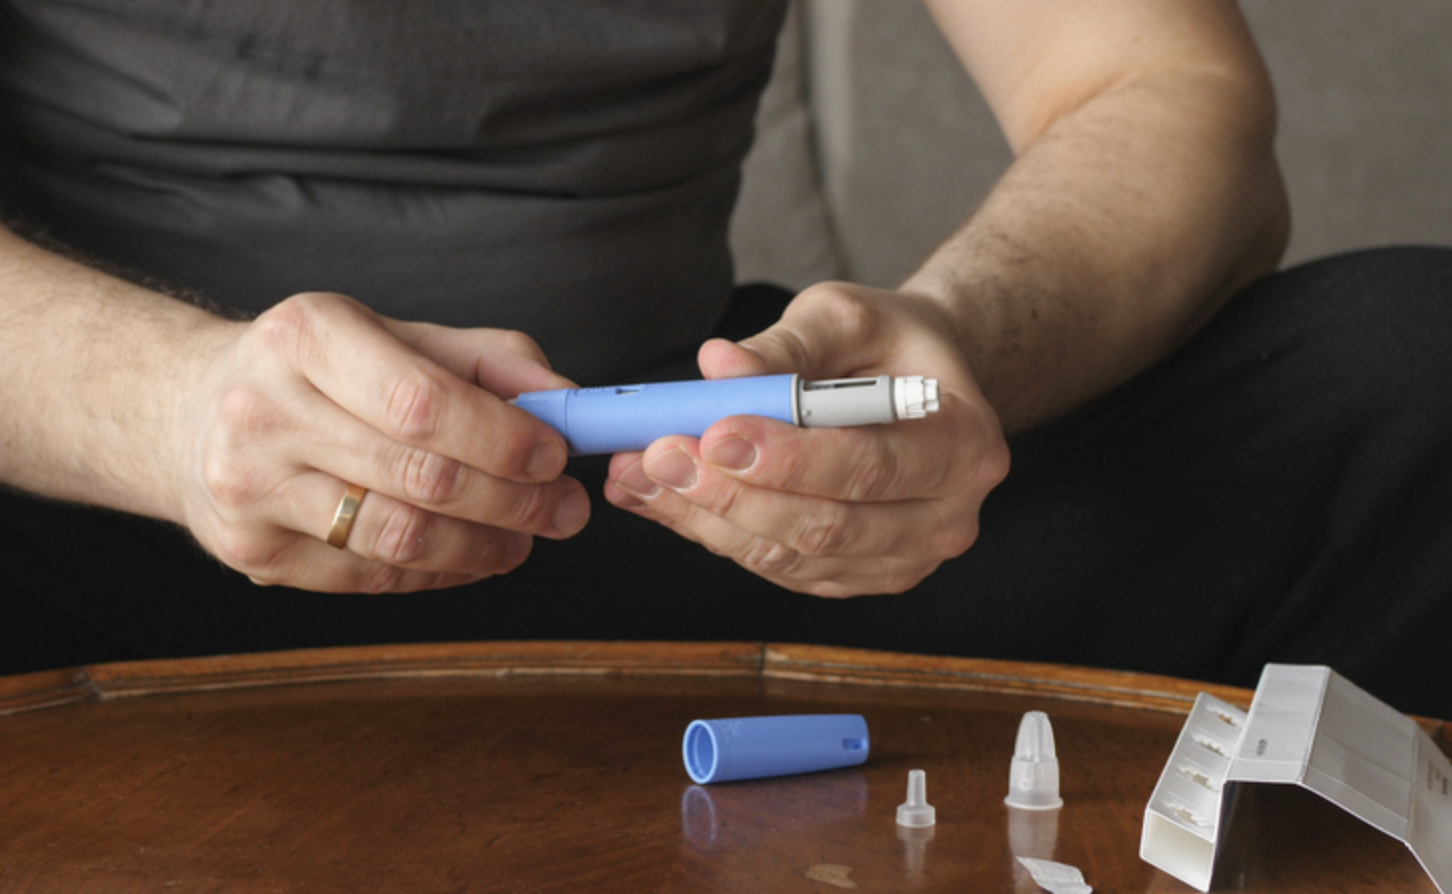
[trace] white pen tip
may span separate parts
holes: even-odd
[[[893,381],[894,408],[898,419],[919,419],[939,410],[940,406],[938,380],[919,376],[896,377]]]

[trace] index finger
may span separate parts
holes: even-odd
[[[544,353],[533,339],[521,332],[496,329],[460,329],[428,323],[399,321],[383,318],[379,321],[401,341],[463,378],[500,397],[512,398],[523,392],[573,388],[578,384],[552,370]]]
[[[495,476],[525,483],[557,479],[564,468],[568,453],[563,437],[543,422],[468,381],[398,339],[364,306],[337,296],[305,296],[258,318],[298,343],[293,355],[300,374],[338,405],[396,441],[451,458]]]

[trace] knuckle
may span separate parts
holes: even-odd
[[[801,531],[796,539],[796,548],[803,556],[818,558],[835,556],[844,550],[852,541],[856,526],[854,513],[846,505],[830,504],[804,518]]]
[[[854,502],[868,502],[880,499],[895,493],[901,480],[901,465],[895,457],[889,454],[879,454],[851,464],[851,472],[847,481],[845,495],[847,500]]]
[[[262,450],[292,428],[292,420],[284,409],[260,389],[246,385],[237,385],[229,388],[220,395],[214,409],[212,421],[197,449],[195,466],[201,486],[221,508],[236,510],[255,504],[269,494],[278,482],[277,473],[268,471],[268,463]]]
[[[847,338],[854,338],[876,330],[880,324],[880,315],[874,305],[865,300],[855,288],[844,283],[827,282],[814,285],[803,292],[799,299],[816,313],[826,316]]]
[[[284,409],[261,388],[245,383],[236,383],[227,388],[218,396],[214,411],[214,434],[222,444],[233,446],[267,439],[288,428],[290,422]]]
[[[799,491],[808,486],[812,480],[817,466],[820,461],[820,456],[808,450],[784,450],[772,454],[769,462],[757,462],[756,467],[761,473],[751,475],[750,480],[758,481],[789,491]]]
[[[811,582],[803,591],[808,595],[821,598],[842,600],[862,594],[856,590],[836,581],[828,580]]]
[[[282,549],[279,545],[257,535],[251,531],[233,528],[218,532],[210,548],[217,559],[229,567],[254,578],[272,585],[281,581]]]
[[[724,486],[710,490],[705,494],[706,508],[714,515],[724,518],[736,518],[745,492],[733,482],[727,481]],[[698,499],[699,495],[692,495]]]
[[[499,340],[497,347],[503,352],[520,355],[537,361],[544,362],[545,354],[535,339],[523,332],[516,330],[500,330],[496,333]]]
[[[996,425],[991,423],[970,426],[964,430],[964,443],[969,445],[955,454],[955,461],[942,467],[937,486],[948,489],[959,489],[983,495],[995,488],[1008,477],[1011,467],[1011,450]]]
[[[460,462],[423,449],[404,446],[398,450],[395,476],[401,483],[401,491],[411,500],[436,505],[448,504],[457,499],[462,490],[464,478],[464,465]]]
[[[976,501],[957,502],[943,501],[930,504],[935,511],[935,515],[931,518],[933,525],[925,543],[925,548],[917,554],[939,562],[958,557],[968,551],[975,543],[979,535],[980,525]]]
[[[438,432],[446,410],[448,401],[448,388],[435,374],[414,367],[397,376],[388,391],[384,411],[384,419],[395,437],[408,443],[427,442]]]
[[[252,324],[250,332],[260,345],[270,353],[290,357],[295,356],[301,348],[314,342],[319,311],[324,296],[312,293],[306,293],[288,298],[258,316]]]
[[[556,488],[543,485],[520,485],[498,522],[501,526],[518,531],[540,532],[550,527],[560,498]]]
[[[206,453],[200,464],[200,477],[202,485],[210,499],[225,510],[234,510],[251,504],[259,490],[255,481],[255,477],[236,452],[221,450],[213,450]]]
[[[979,466],[979,477],[986,490],[990,490],[1004,481],[1010,472],[1011,464],[1011,452],[1006,442],[1000,439],[992,446],[985,451]]]
[[[243,451],[217,448],[205,451],[199,465],[200,482],[209,499],[224,512],[233,513],[255,505],[270,491],[270,487],[264,480],[264,473]]]
[[[784,544],[760,539],[756,539],[740,559],[742,566],[756,575],[767,577],[789,575],[799,559],[799,553]]]
[[[979,528],[976,520],[968,520],[954,525],[946,525],[934,533],[932,544],[932,555],[944,560],[961,556],[969,550],[977,540]]]
[[[305,370],[321,359],[334,347],[333,333],[341,319],[351,314],[371,314],[366,308],[343,295],[324,292],[306,292],[292,295],[257,316],[249,325],[245,342],[251,359],[273,359],[294,369]]]
[[[395,566],[406,566],[417,562],[429,553],[432,518],[427,512],[407,504],[397,504],[389,507],[386,517],[381,522],[373,544],[372,554],[380,561]]]
[[[491,473],[515,480],[530,480],[532,463],[536,452],[550,442],[541,439],[528,428],[510,425],[499,425],[490,429],[490,436],[478,445],[482,458],[480,466]],[[562,437],[559,442],[556,474],[563,471],[567,456]]]

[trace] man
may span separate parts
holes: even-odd
[[[1058,419],[1105,396],[1177,351],[1244,287],[1273,270],[1286,239],[1287,206],[1272,151],[1275,108],[1266,74],[1232,2],[930,2],[937,21],[994,108],[1017,159],[985,204],[896,291],[827,283],[802,292],[762,333],[734,332],[726,306],[725,224],[781,5],[718,2],[670,12],[573,6],[568,17],[529,3],[486,3],[438,14],[345,0],[304,11],[260,0],[244,11],[179,12],[146,2],[119,20],[35,0],[11,3],[6,23],[7,207],[88,255],[169,280],[257,316],[230,320],[6,234],[0,242],[0,355],[6,377],[0,478],[20,491],[177,524],[237,575],[215,573],[155,526],[12,499],[6,513],[35,571],[16,601],[32,663],[403,638],[539,636],[758,637],[1078,660],[1243,679],[1248,661],[1297,652],[1284,646],[1224,657],[1226,637],[1252,634],[1243,604],[1186,633],[1162,623],[1187,605],[1144,606],[1159,593],[1126,576],[1123,603],[1076,597],[1082,569],[1065,567],[1042,612],[1002,569],[1038,566],[1025,544],[973,550],[985,501],[1009,471],[1006,431],[1026,431],[1031,466]],[[698,365],[707,378],[790,371],[812,378],[887,373],[936,376],[945,408],[923,424],[807,432],[744,416],[610,460],[605,497],[655,524],[596,514],[557,433],[505,402],[516,392],[666,373],[676,355],[703,341]],[[140,600],[104,594],[116,576],[141,577]],[[282,587],[338,594],[445,591],[433,598],[302,595]],[[748,574],[727,573],[707,552],[727,556]],[[1054,628],[1044,639],[1021,638],[1027,624]],[[811,596],[902,595],[832,603]],[[1009,514],[1043,498],[1003,502]]]

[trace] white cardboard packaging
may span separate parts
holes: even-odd
[[[1295,784],[1316,793],[1374,827],[1406,844],[1443,894],[1452,894],[1452,764],[1413,720],[1381,702],[1324,666],[1267,665],[1248,713],[1201,693],[1146,808],[1141,841],[1141,858],[1201,891],[1210,891],[1216,860],[1226,837],[1234,786],[1255,783]]]

